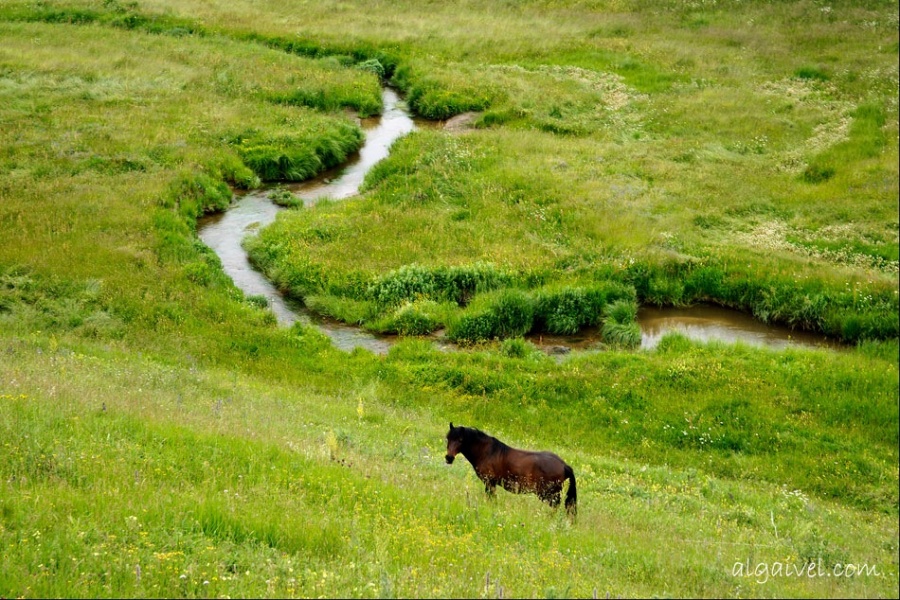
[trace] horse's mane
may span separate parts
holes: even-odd
[[[499,452],[507,450],[510,448],[508,445],[496,438],[476,428],[466,427],[461,427],[464,433],[463,438],[465,442],[469,443],[479,441],[489,441],[491,444],[491,452]]]

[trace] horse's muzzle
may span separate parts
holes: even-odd
[[[451,464],[454,462],[455,456],[447,455],[445,457],[447,464]]]

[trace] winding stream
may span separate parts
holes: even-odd
[[[260,295],[267,298],[270,308],[281,325],[288,326],[297,321],[315,325],[330,338],[337,348],[348,352],[359,346],[383,355],[389,350],[392,338],[388,336],[375,336],[356,327],[318,317],[306,309],[303,305],[285,297],[262,273],[253,268],[241,243],[246,236],[273,222],[281,208],[268,199],[269,189],[264,188],[236,197],[231,207],[225,212],[202,217],[197,224],[200,239],[219,256],[225,272],[246,295]],[[327,171],[312,179],[299,183],[282,185],[303,200],[305,205],[312,205],[321,198],[344,199],[357,193],[365,175],[372,166],[387,156],[392,142],[416,129],[416,122],[411,119],[397,93],[386,87],[383,91],[384,108],[382,117],[362,120],[360,124],[366,133],[365,143],[360,151],[351,156],[344,166]]]
[[[241,244],[244,237],[273,222],[281,208],[268,199],[268,188],[235,197],[234,203],[226,212],[203,217],[197,222],[200,239],[219,256],[224,270],[245,294],[264,296],[280,324],[287,326],[297,321],[316,326],[329,337],[337,348],[346,351],[361,347],[379,354],[386,354],[397,336],[376,336],[359,328],[313,315],[301,304],[284,297],[274,285],[252,266]],[[688,308],[642,308],[637,316],[642,332],[641,348],[653,349],[665,333],[675,330],[692,339],[702,341],[719,340],[778,348],[793,346],[833,347],[834,343],[822,336],[764,324],[743,313],[714,306],[697,306]],[[323,197],[342,199],[355,195],[369,169],[388,155],[392,142],[419,127],[435,127],[443,124],[412,119],[395,91],[385,87],[383,94],[384,111],[381,117],[360,121],[367,135],[363,147],[343,166],[301,183],[283,185],[310,206]],[[572,336],[528,335],[530,341],[550,353],[563,354],[575,349],[588,349],[600,342],[599,330],[589,329]],[[440,344],[443,338],[432,336]]]

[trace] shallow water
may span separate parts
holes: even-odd
[[[638,319],[642,332],[641,348],[654,349],[665,334],[676,331],[692,340],[706,342],[715,340],[731,343],[740,342],[751,345],[780,349],[794,346],[835,348],[839,344],[823,335],[794,330],[784,326],[765,324],[749,315],[735,310],[709,305],[700,305],[684,308],[658,308],[644,307],[639,310]]]
[[[641,329],[641,350],[653,350],[667,333],[676,332],[692,340],[700,342],[720,341],[727,343],[743,343],[748,345],[778,349],[793,347],[820,348],[838,348],[841,344],[820,334],[793,330],[787,327],[762,323],[746,313],[713,305],[697,305],[683,308],[663,308],[643,307],[638,310],[637,321]],[[565,354],[573,350],[587,350],[600,347],[603,341],[599,327],[589,327],[572,336],[532,333],[525,338],[550,354]]]
[[[241,243],[246,236],[273,222],[280,208],[267,198],[268,188],[237,197],[226,212],[200,218],[198,228],[200,239],[219,256],[225,271],[245,294],[265,296],[280,325],[288,326],[297,321],[315,325],[330,338],[337,348],[347,351],[360,347],[385,355],[397,337],[373,335],[355,327],[313,315],[303,306],[286,298],[273,284],[251,265]],[[777,348],[794,346],[815,347],[836,347],[835,343],[822,336],[764,324],[744,313],[715,306],[697,306],[686,308],[640,308],[638,322],[642,331],[641,349],[654,349],[666,332],[677,331],[691,339],[703,342],[717,340]],[[366,135],[364,146],[343,165],[306,182],[282,185],[310,205],[322,198],[343,199],[357,194],[366,173],[379,161],[386,157],[394,141],[419,127],[436,127],[442,123],[413,120],[395,91],[385,88],[383,93],[384,111],[381,117],[360,121]],[[548,353],[562,355],[574,350],[590,349],[601,344],[599,329],[590,328],[571,336],[532,334],[526,338]],[[430,337],[442,348],[450,346],[440,335]]]
[[[433,127],[438,125],[411,118],[404,104],[395,91],[385,87],[383,94],[383,114],[379,117],[361,120],[360,124],[366,133],[364,146],[341,167],[324,173],[317,177],[304,182],[286,185],[285,187],[304,200],[305,205],[313,204],[321,198],[343,199],[357,194],[366,174],[375,164],[388,156],[390,148],[394,141],[421,126]]]

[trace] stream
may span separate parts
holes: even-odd
[[[301,304],[283,296],[275,286],[251,265],[242,245],[243,238],[273,222],[281,208],[267,198],[269,187],[237,196],[228,211],[202,217],[198,223],[199,238],[220,257],[224,271],[245,294],[265,296],[280,325],[288,326],[297,321],[315,326],[330,338],[335,347],[348,352],[360,346],[378,354],[386,354],[398,336],[373,335],[358,328],[321,317],[310,312]],[[736,342],[779,349],[794,346],[817,347],[836,347],[835,343],[820,335],[765,324],[744,313],[715,306],[702,305],[685,308],[640,308],[638,322],[642,331],[641,349],[653,349],[667,332],[677,331],[693,340]],[[442,127],[443,123],[412,119],[395,90],[383,88],[384,109],[382,116],[360,121],[366,135],[364,146],[341,167],[333,169],[305,182],[280,185],[303,200],[306,207],[322,198],[343,199],[357,194],[366,173],[378,162],[387,156],[394,141],[419,127]],[[598,328],[589,328],[573,336],[556,336],[544,334],[529,334],[526,338],[546,352],[554,355],[595,347],[602,340]],[[442,347],[453,347],[438,335],[431,338]]]

